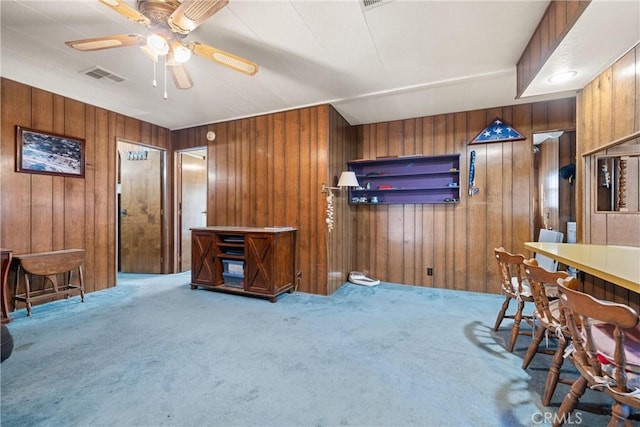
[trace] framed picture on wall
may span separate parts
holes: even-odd
[[[85,141],[81,139],[16,126],[16,172],[55,175],[73,177],[84,177],[85,171]]]

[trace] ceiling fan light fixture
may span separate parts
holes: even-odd
[[[166,39],[162,36],[158,34],[153,34],[147,37],[147,46],[157,54],[157,55],[162,56],[166,55],[169,51],[169,46]]]
[[[187,62],[190,58],[192,53],[190,49],[183,45],[179,43],[172,47],[173,58],[177,63],[182,64]]]

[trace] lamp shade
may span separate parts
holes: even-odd
[[[355,172],[349,171],[343,171],[339,179],[338,183],[338,187],[359,187],[359,184],[356,177]]]

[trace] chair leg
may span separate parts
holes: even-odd
[[[543,394],[542,403],[545,406],[549,406],[560,376],[560,372],[564,359],[564,352],[568,344],[568,339],[558,339],[557,349],[553,356],[552,363],[548,373],[545,385],[545,389]]]
[[[553,420],[553,427],[558,427],[564,424],[569,415],[573,412],[586,389],[587,385],[587,380],[581,375],[573,384],[569,392],[565,397],[556,415]]]
[[[538,351],[539,345],[543,338],[546,329],[540,326],[536,331],[532,341],[529,346],[525,355],[523,359],[522,365],[522,369],[527,369],[527,368]]]
[[[501,324],[501,323],[505,316],[511,299],[508,295],[502,305],[501,309],[498,314],[494,327],[494,332],[498,330]]]
[[[520,324],[522,319],[524,308],[524,301],[518,299],[518,306],[517,311],[514,317],[514,322],[512,328],[510,340],[509,347],[508,351],[512,353],[516,343],[520,328]]]
[[[613,427],[624,426],[625,422],[628,418],[630,414],[630,410],[628,406],[623,404],[619,402],[614,402],[612,407],[611,418],[607,426],[608,427]]]

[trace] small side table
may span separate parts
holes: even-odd
[[[14,259],[18,262],[15,284],[14,301],[21,301],[26,304],[27,314],[31,315],[32,303],[40,301],[52,301],[62,297],[67,298],[73,295],[80,295],[84,302],[84,291],[82,265],[85,261],[86,253],[85,249],[68,249],[64,250],[28,254],[14,255]],[[30,275],[44,276],[51,286],[37,291],[31,291],[30,280]],[[71,284],[71,278],[73,271],[78,273],[78,284]],[[17,293],[21,282],[24,287],[24,293]],[[58,284],[58,276],[62,276],[63,280]]]
[[[1,323],[4,324],[8,323],[12,320],[9,313],[9,308],[7,296],[7,288],[6,290],[8,274],[10,267],[12,259],[12,251],[8,249],[0,248],[1,256],[0,279],[0,287]]]

